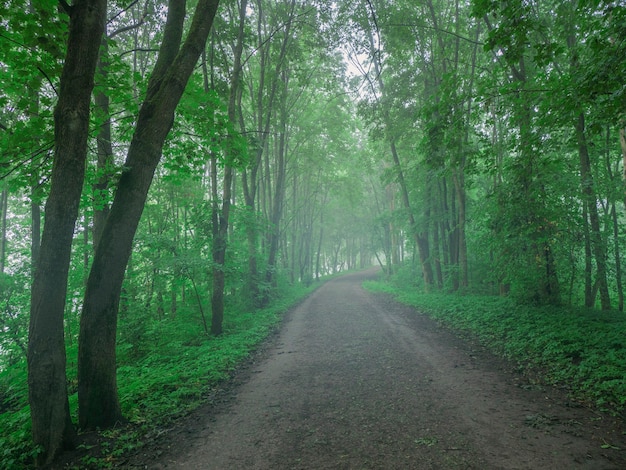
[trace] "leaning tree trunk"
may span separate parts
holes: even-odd
[[[388,140],[398,183],[400,187],[403,205],[408,214],[410,230],[418,249],[418,253],[422,269],[422,274],[426,291],[430,289],[434,282],[434,275],[430,258],[430,248],[428,236],[428,232],[420,232],[415,219],[409,197],[408,190],[404,176],[398,153],[395,139],[390,136]],[[368,37],[376,79],[382,96],[382,102],[386,95],[385,83],[382,78],[382,65],[378,56],[374,52],[376,49],[372,32],[368,30]],[[392,128],[388,109],[384,109],[384,124],[387,131]]]
[[[54,113],[55,131],[55,149],[50,192],[45,209],[45,223],[37,267],[32,285],[28,353],[28,380],[33,442],[43,450],[37,457],[37,464],[49,464],[64,448],[73,445],[75,433],[70,417],[66,383],[66,358],[63,329],[63,322],[72,240],[84,178],[89,126],[90,98],[94,84],[95,70],[106,11],[106,0],[77,0],[70,9],[70,26],[66,56],[60,83],[59,99]]]
[[[96,181],[93,185],[94,200],[93,219],[93,244],[94,248],[98,245],[107,216],[109,212],[109,203],[107,195],[108,187],[112,177],[113,153],[111,135],[110,100],[108,94],[103,90],[99,90],[94,96],[94,100],[97,112],[99,112],[102,122],[99,127],[96,139],[97,149],[97,174]],[[102,78],[105,83],[108,72],[108,64],[107,60],[108,52],[108,39],[103,35],[101,50],[101,55],[98,62],[98,73]]]
[[[131,253],[133,239],[139,222],[156,167],[160,159],[164,142],[172,126],[175,110],[204,47],[216,13],[219,0],[199,0],[185,44],[180,47],[185,15],[185,0],[170,0],[168,11],[168,18],[158,59],[148,85],[148,90],[139,114],[125,164],[126,169],[121,175],[113,203],[96,250],[86,289],[80,329],[78,368],[79,386],[79,423],[82,429],[110,427],[121,419],[116,380],[116,357],[115,353],[117,316],[124,273]]]

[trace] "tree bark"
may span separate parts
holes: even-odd
[[[413,214],[409,198],[408,190],[402,169],[400,165],[399,157],[396,149],[395,142],[391,141],[391,151],[397,176],[398,181],[400,185],[401,193],[403,204],[408,213],[410,227],[418,249],[418,253],[422,269],[423,278],[426,290],[430,289],[434,282],[434,275],[430,259],[430,252],[428,238],[428,234],[419,232],[417,226],[415,218]]]
[[[286,97],[288,85],[287,71],[282,73],[284,85],[284,96],[281,104],[280,119],[280,126],[277,151],[276,174],[275,190],[270,217],[269,249],[268,254],[268,263],[265,278],[266,285],[274,287],[276,281],[275,277],[279,238],[280,236],[280,222],[282,215],[283,205],[285,193],[286,167],[286,162],[287,120]],[[265,306],[269,301],[269,290],[264,294],[263,303]]]
[[[0,274],[3,274],[5,270],[6,250],[6,245],[7,239],[6,235],[7,231],[7,227],[6,220],[7,222],[8,202],[8,191],[4,188],[0,194],[0,226],[1,230],[0,237]]]
[[[619,131],[619,135],[620,145],[622,153],[622,167],[623,165],[622,174],[622,185],[626,180],[626,128],[622,127]],[[620,311],[623,310],[623,296],[621,284],[621,275],[619,278],[618,285],[620,289]],[[626,205],[626,192],[622,194],[625,205]],[[621,265],[619,270],[621,273]],[[616,215],[613,216],[616,217]]]
[[[619,238],[619,225],[615,200],[611,204],[611,216],[613,224],[614,256],[617,289],[618,293],[618,309],[621,313],[624,309],[624,294],[622,278],[622,273]]]
[[[102,121],[96,138],[97,150],[97,166],[96,181],[93,185],[94,201],[93,228],[93,245],[94,249],[98,245],[107,216],[109,212],[109,204],[107,193],[112,174],[113,160],[113,156],[110,113],[110,100],[108,95],[101,90],[95,93],[94,100],[96,107]],[[108,65],[107,61],[108,49],[108,41],[105,34],[102,39],[101,54],[97,66],[99,76],[105,81],[108,73]]]
[[[575,126],[578,145],[580,164],[580,170],[583,196],[587,203],[587,207],[591,229],[591,239],[593,251],[596,263],[596,274],[602,310],[610,310],[611,306],[607,280],[606,253],[606,246],[601,232],[600,221],[598,212],[597,201],[595,194],[593,176],[591,170],[591,166],[585,134],[585,121],[584,114],[581,112],[578,116]]]
[[[41,208],[39,204],[37,194],[39,190],[33,187],[31,195],[31,273],[32,278],[34,278],[39,257],[41,245]]]
[[[591,240],[588,219],[588,202],[585,200],[582,201],[582,217],[584,241],[584,258],[585,262],[584,275],[584,305],[589,308],[593,307],[595,300],[592,275],[593,271],[592,257]]]
[[[212,309],[211,328],[212,335],[221,335],[224,312],[225,264],[226,253],[228,242],[228,232],[233,180],[233,173],[235,138],[231,131],[227,138],[226,159],[224,168],[222,202],[221,212],[217,208],[218,202],[214,192],[213,211],[213,270],[211,304]],[[239,94],[241,71],[241,58],[243,50],[243,45],[247,0],[242,0],[240,11],[238,36],[234,51],[233,69],[231,77],[228,107],[228,116],[229,122],[233,130],[237,125],[237,98]],[[213,190],[216,191],[216,180],[214,180]],[[214,177],[217,168],[213,165]]]
[[[28,354],[28,380],[33,442],[43,450],[37,457],[38,465],[49,464],[64,449],[73,445],[75,433],[70,417],[66,383],[66,356],[63,329],[63,322],[72,240],[84,178],[89,126],[90,99],[94,84],[94,76],[106,9],[106,0],[77,0],[70,9],[70,25],[66,56],[61,78],[59,97],[54,113],[55,133],[55,147],[50,192],[45,208],[45,224],[41,242],[41,249],[32,286]]]
[[[326,193],[324,196],[324,201],[321,206],[320,215],[320,227],[318,240],[316,253],[315,276],[315,280],[319,280],[320,276],[321,267],[320,262],[321,255],[322,245],[324,238],[324,215],[325,211],[324,209],[326,201]]]
[[[139,113],[135,130],[110,212],[105,224],[100,241],[96,249],[86,289],[80,328],[78,371],[79,383],[79,425],[84,429],[111,427],[122,418],[117,394],[115,345],[118,309],[124,273],[131,253],[133,240],[143,209],[154,173],[160,159],[164,142],[172,126],[175,110],[204,47],[216,13],[219,0],[199,0],[186,41],[180,46],[185,15],[185,0],[170,0],[168,18],[157,62],[150,78],[145,99]]]
[[[265,18],[262,0],[257,0],[256,5],[258,12],[257,32],[260,69],[259,74],[258,92],[256,98],[256,129],[258,141],[256,154],[248,176],[248,170],[242,171],[244,198],[251,218],[256,217],[257,212],[256,201],[258,184],[258,172],[262,167],[263,159],[265,155],[266,168],[270,166],[266,151],[275,104],[281,73],[285,66],[285,59],[289,42],[292,38],[290,34],[296,4],[295,0],[290,2],[288,17],[285,22],[285,32],[282,39],[279,56],[267,91],[265,88],[266,78],[269,74],[267,70],[267,66],[271,42],[263,39],[263,27]],[[247,233],[249,253],[248,259],[249,273],[248,285],[251,298],[254,305],[259,307],[263,305],[267,297],[267,292],[260,293],[258,285],[261,279],[258,270],[258,232],[255,219],[247,226]],[[264,198],[262,202],[269,200],[268,206],[272,206],[269,180],[262,188],[269,197]],[[264,175],[269,179],[269,171]]]
[[[454,175],[455,195],[456,193],[458,212],[458,242],[457,246],[458,260],[458,264],[460,272],[459,281],[459,286],[466,289],[469,285],[468,260],[466,237],[466,200],[464,176],[463,169],[461,169]]]

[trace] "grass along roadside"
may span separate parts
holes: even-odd
[[[130,421],[129,425],[95,434],[81,445],[85,455],[75,468],[115,468],[124,455],[142,446],[145,439],[177,418],[187,414],[201,405],[212,390],[221,382],[228,379],[236,368],[265,340],[281,321],[285,313],[318,287],[321,283],[315,283],[310,287],[295,286],[282,292],[282,297],[267,309],[246,313],[228,312],[224,321],[224,333],[217,337],[204,335],[196,311],[180,312],[176,317],[141,324],[141,337],[134,337],[134,341],[121,340],[118,349],[118,388],[123,414]],[[30,414],[28,405],[26,362],[22,362],[0,373],[0,469],[28,469],[37,451],[30,437]],[[77,348],[75,344],[68,346],[68,387],[70,395],[70,406],[74,421],[77,422],[76,366]],[[120,336],[137,334],[137,327],[120,319]]]
[[[363,284],[369,291],[390,293],[396,300],[413,307],[451,328],[476,338],[491,351],[516,363],[528,374],[545,384],[565,387],[573,399],[593,404],[601,409],[614,413],[623,413],[626,402],[626,314],[616,311],[608,312],[572,307],[535,307],[517,304],[510,299],[498,297],[431,293],[426,294],[407,289],[398,288],[386,283],[371,281]]]

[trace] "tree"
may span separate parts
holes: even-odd
[[[117,392],[116,373],[116,349],[117,317],[124,273],[131,253],[133,240],[156,168],[160,160],[164,143],[173,123],[174,113],[187,83],[204,48],[217,10],[219,0],[201,0],[197,4],[186,40],[181,44],[184,26],[186,1],[182,0],[170,0],[167,21],[157,61],[151,75],[124,166],[109,215],[103,228],[101,240],[96,249],[86,288],[80,327],[79,346],[79,423],[82,429],[111,426],[122,419]]]
[[[294,37],[291,33],[296,14],[296,2],[291,1],[284,4],[284,9],[278,8],[270,10],[274,15],[266,15],[264,1],[257,0],[256,4],[257,38],[259,54],[259,60],[255,68],[250,67],[248,87],[253,108],[252,114],[253,126],[247,125],[254,129],[254,156],[241,174],[244,199],[251,222],[246,227],[248,239],[248,288],[251,304],[257,306],[265,305],[269,299],[269,289],[274,275],[277,244],[269,243],[271,253],[267,254],[268,264],[264,278],[259,275],[258,261],[262,254],[258,250],[259,230],[255,220],[258,214],[264,212],[267,219],[271,217],[268,211],[263,211],[257,206],[267,202],[271,206],[272,196],[267,194],[271,187],[269,168],[272,120],[276,116],[281,97],[285,99],[284,83],[281,79],[288,64],[287,54],[289,44],[294,42]],[[243,114],[241,128],[242,132],[246,131]],[[280,40],[270,40],[281,31]],[[259,192],[265,198],[259,203]],[[273,211],[283,209],[274,205]],[[270,231],[279,229],[275,226],[271,226]],[[284,165],[278,176],[284,174]],[[268,238],[273,238],[275,234],[268,234]]]
[[[548,172],[538,170],[549,160],[540,145],[542,136],[537,124],[537,114],[536,109],[537,95],[534,91],[537,65],[530,56],[530,50],[527,46],[537,34],[539,23],[534,14],[532,6],[519,1],[500,5],[476,3],[474,14],[485,21],[489,32],[487,46],[497,56],[497,64],[501,66],[511,99],[507,106],[511,114],[510,121],[515,133],[515,154],[508,165],[510,183],[498,189],[499,219],[496,230],[504,248],[501,255],[506,257],[507,272],[511,279],[518,280],[519,294],[534,302],[552,304],[559,304],[561,296],[559,279],[553,247],[555,242],[555,225],[551,207],[548,203]],[[499,21],[495,26],[491,21],[491,14]]]
[[[242,0],[239,10],[239,27],[235,46],[233,52],[234,59],[230,82],[228,105],[228,115],[229,133],[227,138],[223,185],[222,203],[221,212],[218,208],[217,185],[216,175],[217,171],[215,157],[212,157],[213,199],[212,219],[213,223],[213,275],[211,303],[212,313],[211,332],[216,335],[221,334],[224,313],[225,259],[228,241],[228,234],[234,166],[238,155],[237,135],[234,134],[238,121],[241,91],[241,80],[242,70],[241,61],[244,44],[245,23],[247,4],[247,0]]]
[[[416,205],[410,194],[412,188],[407,183],[406,170],[403,166],[400,151],[400,146],[404,137],[395,124],[395,118],[399,118],[399,109],[396,105],[397,96],[389,91],[387,80],[388,68],[384,61],[394,52],[386,49],[387,43],[380,27],[377,15],[384,10],[383,6],[376,12],[369,3],[367,8],[363,8],[356,11],[353,20],[362,27],[363,43],[361,47],[365,47],[369,56],[371,70],[366,75],[366,79],[371,91],[370,102],[363,100],[362,105],[362,115],[372,115],[371,120],[376,137],[381,138],[386,142],[391,156],[393,176],[398,185],[400,200],[408,221],[408,230],[417,248],[422,271],[423,282],[426,289],[430,289],[434,283],[429,235],[429,220],[430,202],[423,205],[423,211],[422,223],[418,224]],[[361,65],[362,71],[366,69]],[[427,187],[424,193],[428,193]]]
[[[79,0],[65,12],[50,3],[18,0],[0,5],[6,31],[0,37],[0,114],[0,185],[1,363],[18,366],[25,343],[28,305],[26,287],[32,278],[29,361],[34,436],[45,464],[73,439],[65,388],[79,389],[79,423],[82,428],[106,427],[124,420],[117,395],[116,361],[140,358],[159,335],[160,325],[186,316],[204,321],[188,329],[210,341],[207,302],[211,296],[213,334],[224,334],[223,321],[239,307],[255,308],[271,301],[287,283],[309,282],[325,274],[361,265],[374,253],[389,272],[420,287],[500,293],[539,303],[576,303],[623,308],[622,272],[626,95],[623,91],[626,7],[610,1],[535,2],[368,0],[338,4],[324,0],[242,0],[230,3],[208,48],[205,42],[218,0],[201,0],[191,23],[186,18],[186,0],[170,0],[165,28],[165,5],[134,2],[108,5],[116,13],[106,21],[100,0]],[[64,345],[76,341],[81,296],[84,300],[79,343],[79,383],[65,373]],[[201,54],[211,67],[205,77],[192,73]],[[40,207],[47,197],[44,236],[40,241]],[[94,41],[106,23],[108,38],[97,48]],[[88,235],[71,249],[73,232]],[[342,62],[350,57],[357,59],[347,72]],[[84,93],[95,81],[91,100]],[[91,70],[99,48],[99,63]]]
[[[63,318],[72,240],[84,178],[89,125],[90,103],[96,65],[106,10],[106,0],[77,0],[71,7],[67,7],[70,22],[65,61],[61,77],[59,95],[54,115],[55,125],[55,145],[50,194],[45,205],[45,223],[38,262],[32,286],[28,352],[28,379],[33,441],[43,449],[36,460],[41,464],[50,463],[63,449],[73,445],[75,432],[70,418],[66,384],[66,361],[63,328]]]
[[[7,236],[7,228],[6,221],[7,223],[8,200],[8,191],[4,186],[0,193],[0,274],[4,274],[5,267]]]

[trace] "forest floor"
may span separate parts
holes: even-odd
[[[459,338],[424,315],[381,294],[368,293],[360,285],[373,271],[344,276],[326,283],[288,315],[280,331],[215,396],[211,402],[168,430],[125,461],[124,468],[173,469],[390,469],[626,469],[626,437],[621,421],[576,403],[561,390],[536,385],[517,372],[514,365],[495,357],[471,340]]]

